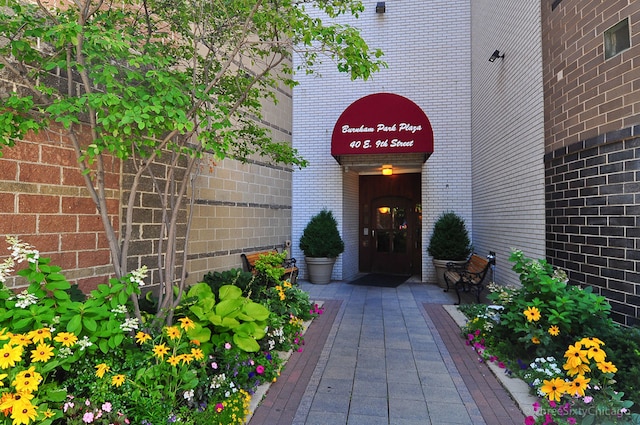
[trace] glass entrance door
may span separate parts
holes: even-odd
[[[376,272],[396,274],[411,274],[411,263],[413,251],[412,242],[412,228],[414,220],[412,206],[409,199],[397,197],[378,198],[372,205],[372,255],[372,271]]]

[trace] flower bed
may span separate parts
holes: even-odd
[[[145,308],[155,300],[139,298],[140,288],[146,273],[145,268],[101,285],[87,296],[74,291],[58,268],[31,247],[9,237],[11,256],[0,265],[0,281],[4,283],[8,275],[21,263],[26,266],[17,273],[29,282],[28,288],[18,294],[3,286],[0,295],[0,424],[130,424],[154,425],[170,423],[195,424],[243,424],[247,418],[252,397],[257,388],[277,379],[284,360],[282,352],[303,349],[303,323],[322,313],[322,308],[310,302],[307,294],[281,278],[278,256],[266,258],[260,266],[262,271],[256,277],[238,270],[208,275],[205,281],[190,287],[177,308],[161,320]]]
[[[544,260],[534,261],[526,258],[517,250],[511,257],[515,271],[520,274],[521,287],[507,287],[491,284],[489,297],[495,305],[468,305],[459,307],[469,320],[462,328],[463,337],[467,339],[467,344],[478,353],[480,360],[500,365],[507,374],[524,380],[538,399],[533,405],[534,414],[527,416],[525,424],[578,424],[640,423],[640,411],[632,400],[640,400],[640,377],[638,366],[640,359],[640,330],[623,328],[610,320],[609,315],[610,306],[603,297],[594,294],[591,289],[568,285],[565,273],[550,267]]]

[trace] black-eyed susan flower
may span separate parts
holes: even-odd
[[[106,373],[110,371],[110,365],[109,367],[106,363],[102,363],[95,366],[96,372],[96,376],[100,378],[103,378],[105,374]]]
[[[31,366],[29,369],[21,371],[16,375],[12,385],[18,392],[27,392],[31,393],[37,391],[39,385],[42,381],[42,375],[36,371],[34,366]]]
[[[563,379],[557,377],[550,380],[544,380],[540,391],[547,395],[548,399],[552,401],[560,401],[561,396],[566,392],[567,384]]]
[[[27,334],[27,337],[31,339],[34,343],[43,343],[47,340],[50,340],[52,336],[51,333],[50,328],[43,328],[31,331]]]
[[[54,337],[54,341],[61,343],[63,346],[67,347],[71,347],[76,344],[76,343],[78,339],[75,334],[68,332],[60,332]]]
[[[49,360],[54,355],[53,351],[53,347],[47,344],[41,343],[36,346],[37,349],[31,350],[31,360],[34,362],[45,362]]]
[[[541,314],[538,308],[536,307],[529,306],[523,313],[529,322],[533,321],[537,321],[541,319]]]
[[[181,333],[180,329],[176,326],[165,327],[166,335],[172,340],[178,339],[181,337]]]
[[[25,334],[13,334],[10,338],[10,343],[13,345],[19,345],[23,347],[25,347],[33,343],[31,339]]]
[[[23,352],[23,348],[19,345],[15,346],[10,343],[6,343],[0,350],[0,368],[5,369],[9,367],[14,367],[16,362],[20,361]]]
[[[548,333],[553,336],[557,336],[560,334],[560,330],[558,326],[557,325],[553,325],[548,329]]]
[[[574,368],[578,366],[579,364],[584,363],[588,363],[587,356],[587,350],[582,350],[579,344],[573,344],[575,345],[570,345],[564,355],[565,358],[567,358],[567,363],[570,367]]]
[[[161,344],[155,345],[152,350],[155,357],[160,358],[158,359],[163,359],[165,355],[169,352],[169,349],[164,342]]]
[[[531,341],[532,343],[538,345],[536,344],[540,344],[541,341],[540,341],[539,337],[535,336],[534,335],[531,339]]]
[[[121,374],[118,374],[113,376],[111,382],[112,386],[114,386],[118,387],[122,386],[126,379],[126,377],[125,376]]]
[[[171,355],[173,356],[168,357],[167,362],[168,363],[172,366],[177,366],[180,362],[180,357],[175,355]]]
[[[181,364],[189,364],[193,361],[194,357],[193,355],[189,353],[185,353],[178,356],[180,361],[183,363]]]
[[[604,350],[602,350],[597,346],[593,346],[588,348],[587,352],[587,356],[589,359],[593,359],[596,363],[604,362],[606,357],[606,354]]]
[[[29,401],[35,397],[32,393],[25,392],[7,393],[9,392],[3,394],[2,398],[0,400],[0,411],[5,412],[6,416],[13,408],[15,404],[22,402]]]
[[[567,386],[566,392],[573,396],[578,396],[585,397],[585,390],[587,386],[591,379],[587,378],[583,375],[578,375],[573,381],[568,383]]]
[[[199,348],[192,348],[191,350],[191,354],[192,354],[194,359],[199,361],[204,359],[204,352]]]
[[[37,410],[35,406],[25,397],[21,397],[20,399],[16,400],[12,406],[11,413],[11,419],[13,419],[12,425],[17,425],[28,424],[36,419],[37,415]]]
[[[567,363],[566,362],[563,366],[569,376],[581,375],[585,375],[591,371],[591,369],[589,365],[585,363],[581,363],[575,366],[571,366]]]
[[[606,362],[601,362],[597,363],[597,365],[598,369],[604,373],[616,373],[618,369],[617,368],[612,362],[608,362],[604,361]]]
[[[586,348],[595,347],[599,347],[605,344],[604,343],[604,342],[597,338],[593,337],[585,337],[580,340],[580,344]]]
[[[137,343],[142,345],[144,343],[152,338],[151,335],[148,334],[142,331],[138,331],[136,334],[135,338]]]
[[[191,329],[195,329],[196,327],[195,323],[189,318],[187,317],[183,317],[185,318],[180,318],[179,320],[181,323],[180,327],[186,331],[190,330]]]

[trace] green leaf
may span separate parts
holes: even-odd
[[[89,317],[84,317],[82,321],[84,327],[92,333],[94,333],[97,329],[97,322],[93,319]]]
[[[109,349],[109,345],[108,340],[105,339],[101,339],[98,343],[99,348],[104,354],[108,353]]]
[[[219,296],[221,300],[237,299],[238,298],[242,297],[242,291],[239,287],[232,285],[225,285],[220,288],[219,292]]]
[[[233,334],[233,340],[236,346],[244,351],[249,352],[255,352],[259,351],[260,347],[254,338],[247,336],[242,336],[238,334]]]
[[[77,336],[81,334],[82,328],[82,316],[80,315],[75,315],[69,321],[67,325],[67,332],[69,332],[73,333]]]

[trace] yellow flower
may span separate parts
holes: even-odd
[[[202,350],[198,348],[192,348],[191,350],[191,354],[192,354],[195,360],[203,360],[204,358],[204,354]]]
[[[540,342],[541,342],[539,338],[535,336],[534,335],[531,339],[532,343],[535,344],[540,344]]]
[[[287,289],[292,287],[292,284],[290,282],[286,281],[284,282],[283,283],[283,287],[287,288]]]
[[[560,334],[560,330],[558,326],[554,325],[548,329],[548,333],[553,336],[556,336]]]
[[[53,351],[53,347],[47,344],[42,343],[37,345],[36,349],[31,351],[31,360],[34,362],[45,362],[49,360],[54,355]]]
[[[581,338],[580,344],[581,344],[586,348],[595,347],[599,347],[605,344],[604,343],[604,342],[594,337],[587,337],[582,339]]]
[[[186,353],[188,354],[182,354],[178,356],[180,360],[183,364],[189,364],[193,361],[194,357],[192,354]]]
[[[560,401],[561,397],[565,391],[567,385],[565,381],[560,378],[556,377],[551,380],[544,380],[543,385],[540,389],[540,391],[546,394],[551,401]]]
[[[41,328],[41,329],[30,331],[27,336],[29,338],[35,343],[44,343],[46,339],[47,340],[51,340],[51,332],[49,328]]]
[[[138,332],[137,332],[135,337],[138,344],[143,344],[147,341],[151,339],[151,335],[141,331],[140,331]]]
[[[578,343],[574,345],[570,345],[564,355],[567,359],[567,364],[572,368],[576,367],[582,363],[588,363],[587,356],[587,351],[580,348],[580,344]]]
[[[596,346],[592,346],[587,350],[587,354],[588,358],[593,359],[595,362],[600,363],[605,361],[606,355],[605,351]]]
[[[186,331],[190,330],[191,329],[195,329],[196,327],[195,323],[189,318],[187,317],[183,318],[180,318],[179,321],[181,322],[181,326],[180,327]]]
[[[23,397],[13,403],[11,412],[11,417],[13,420],[12,425],[28,424],[36,419],[37,415],[37,410],[35,406],[26,398]]]
[[[172,366],[176,366],[179,364],[180,360],[179,356],[171,355],[167,360],[168,363]]]
[[[163,343],[161,344],[157,345],[154,346],[152,351],[157,358],[163,359],[165,355],[169,352],[169,348]]]
[[[47,410],[43,412],[44,417],[47,418],[51,418],[55,416],[55,413],[49,409],[47,409]]]
[[[2,328],[0,331],[0,340],[6,340],[10,339],[12,335],[11,332],[7,332],[6,328]]]
[[[30,393],[20,392],[16,393],[4,393],[0,401],[0,411],[7,412],[11,410],[15,404],[21,402],[28,401],[34,398],[34,395]]]
[[[567,393],[573,396],[580,396],[585,397],[585,390],[587,386],[591,379],[590,378],[586,378],[582,375],[578,375],[572,382],[568,383],[567,388]]]
[[[9,375],[7,374],[0,374],[0,387],[3,387],[4,386],[4,382],[2,381]]]
[[[601,363],[597,363],[597,365],[598,369],[604,373],[616,373],[617,371],[617,367],[611,362],[599,362]]]
[[[101,363],[94,367],[97,369],[96,374],[97,377],[102,378],[105,374],[106,373],[110,371],[110,366],[109,366],[105,363]]]
[[[14,346],[10,343],[6,343],[0,350],[0,368],[5,369],[9,367],[14,367],[16,362],[21,360],[23,349],[21,345]]]
[[[15,378],[12,384],[18,392],[29,392],[29,393],[37,391],[39,385],[42,380],[42,375],[35,371],[35,367],[31,366],[28,370],[24,370],[18,373]]]
[[[10,338],[10,343],[13,345],[19,345],[25,347],[33,343],[32,342],[32,341],[27,335],[23,334],[13,334]]]
[[[113,376],[111,382],[112,386],[120,387],[125,381],[125,376],[121,374],[119,374]]]
[[[181,335],[181,333],[180,329],[176,326],[172,326],[170,327],[166,327],[165,329],[168,336],[171,340],[179,339]]]
[[[589,365],[585,363],[581,363],[574,367],[572,367],[566,363],[563,366],[564,369],[567,370],[567,374],[571,376],[580,375],[584,375],[591,371],[591,370]]]
[[[65,332],[60,332],[54,337],[54,341],[61,343],[63,346],[67,347],[71,347],[77,342],[77,338],[74,333]]]
[[[533,307],[529,306],[524,312],[524,314],[529,322],[533,321],[537,321],[540,320],[541,316],[539,309],[537,307]]]

